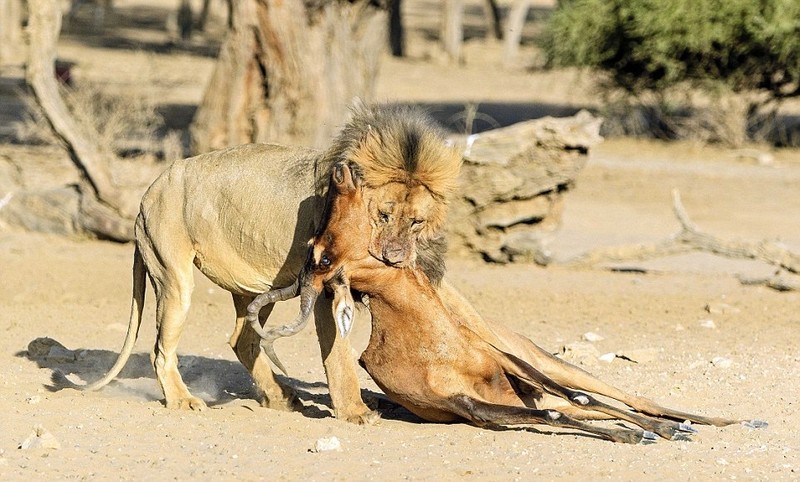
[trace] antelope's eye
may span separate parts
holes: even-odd
[[[328,268],[332,263],[331,259],[325,254],[323,254],[320,259],[319,264],[321,267]]]

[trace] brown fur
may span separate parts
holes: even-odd
[[[348,290],[341,287],[343,280],[349,280],[350,286],[369,295],[373,326],[369,344],[361,358],[362,365],[390,398],[426,420],[444,422],[464,419],[477,424],[494,424],[540,423],[582,430],[613,441],[633,443],[651,440],[657,434],[666,438],[681,438],[694,430],[679,421],[689,420],[703,424],[728,425],[737,421],[701,416],[665,408],[645,398],[629,395],[602,382],[584,371],[550,355],[527,339],[502,327],[488,324],[448,285],[436,289],[419,269],[387,267],[370,256],[361,232],[369,228],[364,213],[367,207],[358,178],[352,179],[347,166],[341,166],[342,176],[336,176],[329,221],[323,233],[314,240],[308,272],[314,285],[329,284],[335,293],[333,309],[338,313],[342,303],[352,303]],[[620,419],[645,429],[607,428],[581,422],[576,419]],[[600,401],[587,392],[609,397],[629,405],[633,410],[617,408]]]

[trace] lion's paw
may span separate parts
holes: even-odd
[[[167,408],[183,410],[202,411],[207,409],[206,403],[202,399],[192,396],[181,398],[175,400],[171,400],[166,403]]]
[[[369,410],[363,413],[342,418],[345,420],[345,421],[359,425],[375,425],[380,423],[381,418],[379,412],[373,410]]]
[[[289,397],[281,397],[274,399],[268,399],[267,397],[263,397],[260,403],[263,407],[281,411],[300,411],[303,409],[303,405],[299,398],[293,393]]]

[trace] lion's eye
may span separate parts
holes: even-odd
[[[425,221],[426,220],[420,219],[413,219],[412,222],[412,226],[417,226],[422,225]]]
[[[388,223],[390,219],[390,215],[388,213],[380,212],[379,215],[380,221],[383,223]]]

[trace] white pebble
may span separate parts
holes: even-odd
[[[330,451],[342,451],[341,444],[337,437],[333,436],[328,438],[321,438],[317,440],[314,447],[312,451],[316,453]]]
[[[604,340],[604,337],[594,332],[589,331],[591,332],[587,332],[582,335],[582,339],[585,341],[592,342],[596,342]]]
[[[54,436],[40,425],[36,425],[31,433],[24,441],[19,444],[18,448],[24,450],[40,448],[51,449],[60,449],[61,445]]]
[[[726,369],[726,368],[730,368],[732,364],[732,360],[728,358],[717,356],[712,359],[711,362],[715,367]]]
[[[711,319],[706,319],[704,320],[700,320],[699,324],[700,324],[701,327],[710,329],[714,329],[717,327],[716,326],[715,322]]]
[[[599,356],[598,359],[601,361],[609,363],[613,361],[616,357],[616,353],[610,352]]]

